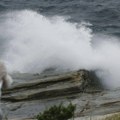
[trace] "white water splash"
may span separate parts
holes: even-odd
[[[1,58],[6,62],[8,68],[10,71],[31,72],[33,73],[40,72],[48,68],[53,67],[60,69],[67,70],[67,69],[72,70],[84,69],[93,70],[101,70],[96,74],[103,79],[104,77],[104,83],[110,87],[120,87],[120,73],[119,75],[120,67],[120,44],[117,38],[112,37],[108,36],[98,35],[93,34],[91,29],[85,26],[85,24],[75,24],[68,22],[66,22],[64,18],[60,17],[48,18],[41,15],[36,12],[28,10],[20,11],[8,13],[2,16],[3,20],[0,23],[1,28],[0,29],[0,36],[6,40],[7,40],[6,46],[6,50]]]

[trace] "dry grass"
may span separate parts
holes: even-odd
[[[111,116],[107,117],[104,119],[102,120],[120,120],[120,112],[119,114],[115,114]]]

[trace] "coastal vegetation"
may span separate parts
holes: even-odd
[[[76,107],[76,106],[71,103],[67,106],[62,105],[64,104],[57,105],[59,106],[55,105],[46,110],[42,113],[39,113],[36,118],[38,119],[36,120],[67,120],[71,118],[75,119],[74,118],[74,114]]]
[[[105,118],[104,120],[120,120],[120,112],[119,114],[115,114],[111,116]]]

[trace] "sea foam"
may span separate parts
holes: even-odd
[[[30,10],[23,10],[21,11],[16,11],[2,14],[0,17],[2,18],[0,22],[0,34],[1,38],[5,40],[4,48],[4,52],[1,57],[5,62],[9,71],[13,72],[14,71],[34,73],[39,73],[49,68],[55,68],[61,70],[75,70],[82,69],[93,70],[97,71],[96,73],[101,79],[106,86],[113,88],[120,87],[120,72],[119,74],[120,66],[120,45],[119,38],[114,37],[100,34],[94,34],[87,24],[83,23],[70,23],[63,17],[53,16],[55,17],[46,17],[34,11]]]

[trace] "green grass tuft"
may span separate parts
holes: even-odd
[[[67,120],[71,118],[74,118],[74,112],[76,108],[76,106],[71,103],[66,107],[61,104],[58,106],[55,105],[51,107],[47,110],[46,109],[43,113],[39,113],[36,118],[38,119],[36,120]]]

